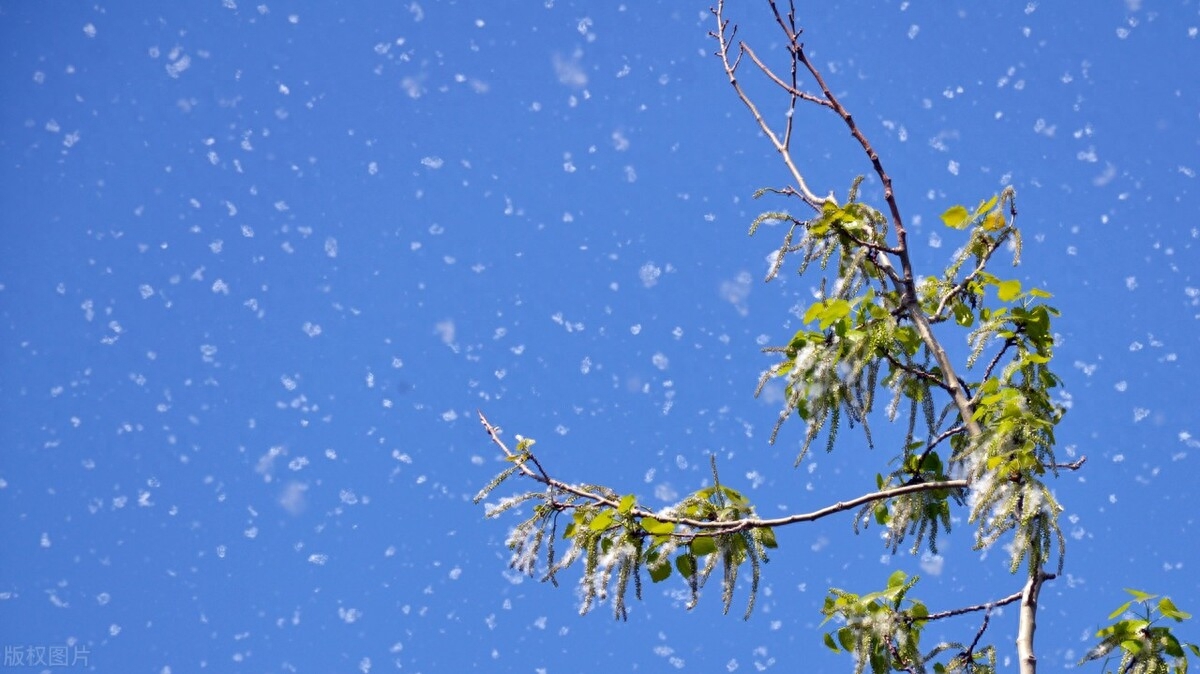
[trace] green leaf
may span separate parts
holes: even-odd
[[[854,652],[855,640],[854,630],[849,627],[843,627],[837,631],[837,638],[839,643],[843,649],[850,652]]]
[[[727,498],[737,504],[748,504],[749,500],[742,494],[738,491],[729,487],[722,485],[721,490]]]
[[[994,207],[998,200],[998,195],[994,195],[988,200],[980,203],[975,212],[977,216],[989,211]]]
[[[1124,588],[1126,592],[1134,596],[1136,601],[1143,602],[1156,598],[1158,596],[1129,588]]]
[[[1133,602],[1132,600],[1126,602],[1119,607],[1110,614],[1106,619],[1111,620],[1121,615],[1127,611]]]
[[[773,549],[778,547],[777,539],[772,528],[764,527],[760,531],[762,545],[767,548]]]
[[[682,576],[688,578],[694,575],[695,571],[695,567],[693,561],[687,554],[676,557],[676,567]]]
[[[898,587],[903,585],[907,579],[907,574],[901,570],[898,570],[889,576],[887,583],[888,590],[897,587]]]
[[[819,319],[819,329],[825,330],[832,324],[848,315],[852,307],[848,301],[840,299],[827,299],[812,304],[806,312],[803,318],[805,324]]]
[[[1136,656],[1138,654],[1144,649],[1144,643],[1139,639],[1127,639],[1129,640],[1122,641],[1120,645],[1122,649]]]
[[[824,644],[831,650],[835,652],[839,652],[839,648],[835,642],[831,633],[824,633],[823,638]]]
[[[674,531],[676,525],[673,523],[660,521],[652,517],[642,517],[640,521],[641,526],[644,530],[653,535],[668,535]]]
[[[636,497],[632,494],[621,497],[618,507],[618,512],[623,515],[628,514],[632,509],[636,501]]]
[[[667,579],[670,576],[672,568],[670,562],[665,562],[663,563],[649,566],[649,572],[652,582],[657,583]]]
[[[956,205],[944,212],[941,216],[943,223],[947,226],[956,229],[963,229],[969,222],[971,218],[970,214],[964,206]]]
[[[873,512],[876,522],[881,525],[886,526],[890,518],[888,509],[886,505],[880,504],[881,505],[876,505]]]
[[[713,538],[709,536],[694,537],[690,544],[690,549],[693,554],[699,557],[714,553],[718,550]]]
[[[935,452],[931,452],[923,459],[921,466],[921,471],[930,472],[940,475],[942,471],[942,463],[939,455]]]
[[[1001,301],[1009,302],[1017,298],[1021,292],[1021,285],[1019,280],[1001,281],[998,285],[998,296]]]
[[[1163,650],[1169,655],[1176,658],[1180,658],[1184,657],[1184,653],[1180,643],[1176,637],[1168,632],[1162,636],[1163,644]]]
[[[1158,608],[1159,612],[1166,617],[1170,617],[1178,621],[1182,621],[1191,617],[1189,613],[1179,610],[1168,597],[1163,597],[1158,604]]]
[[[954,302],[952,305],[952,311],[954,315],[956,323],[964,327],[970,327],[974,321],[974,315],[970,308],[963,302]]]
[[[594,517],[589,523],[589,529],[592,531],[601,531],[606,529],[612,524],[614,517],[614,512],[611,509],[603,511]]]

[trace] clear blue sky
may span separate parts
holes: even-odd
[[[778,408],[751,395],[766,358],[759,346],[784,342],[800,325],[791,310],[811,295],[807,280],[761,284],[778,229],[745,237],[756,212],[788,204],[752,202],[754,189],[787,181],[779,162],[725,81],[708,36],[707,3],[255,3],[228,1],[166,4],[0,2],[0,367],[0,641],[8,650],[69,646],[77,667],[102,672],[331,672],[848,671],[851,661],[828,656],[815,629],[826,586],[874,590],[895,567],[923,575],[920,591],[934,610],[1001,597],[1019,588],[999,550],[980,560],[965,521],[943,543],[944,560],[886,556],[875,529],[853,536],[849,516],[781,532],[754,618],[721,617],[715,588],[688,614],[677,581],[651,586],[626,623],[614,623],[607,607],[579,618],[572,576],[558,589],[507,572],[506,521],[488,521],[470,499],[502,465],[473,416],[478,407],[508,431],[538,437],[542,460],[565,479],[602,480],[655,506],[705,484],[709,453],[767,516],[811,509],[870,490],[887,450],[848,446],[791,469],[799,434],[792,427],[773,448],[766,442]],[[1055,293],[1061,343],[1056,359],[1073,407],[1059,429],[1060,457],[1089,456],[1086,469],[1057,483],[1069,540],[1066,576],[1046,585],[1038,641],[1045,668],[1071,665],[1127,586],[1172,594],[1183,610],[1200,611],[1195,490],[1200,433],[1200,195],[1200,15],[1192,1],[1068,3],[802,3],[808,48],[887,162],[927,274],[957,246],[936,215],[1014,185],[1027,245],[1019,278]],[[817,109],[801,109],[796,153],[814,189],[843,194],[854,175],[870,171],[840,125]],[[761,2],[736,2],[744,36],[765,56],[781,56]],[[1016,615],[996,617],[987,636],[1009,656]],[[971,639],[975,622],[931,628],[929,638]],[[776,123],[785,103],[751,84]]]

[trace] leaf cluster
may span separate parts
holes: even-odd
[[[1104,659],[1106,672],[1119,672],[1123,674],[1187,674],[1189,662],[1187,651],[1200,658],[1200,647],[1193,643],[1181,642],[1174,634],[1168,624],[1163,624],[1165,618],[1180,623],[1191,618],[1191,614],[1178,609],[1169,597],[1161,597],[1137,590],[1126,589],[1134,598],[1121,604],[1107,619],[1122,618],[1099,630],[1095,636],[1101,640],[1077,664]],[[1108,665],[1116,659],[1118,663],[1116,670],[1108,670]]]
[[[824,644],[834,652],[848,652],[855,656],[855,674],[860,674],[869,666],[872,674],[886,674],[893,671],[924,673],[931,667],[936,673],[967,671],[991,674],[995,669],[995,650],[990,645],[978,651],[958,643],[942,642],[923,654],[920,643],[923,631],[931,615],[924,603],[908,598],[908,593],[919,580],[917,576],[910,577],[898,570],[890,575],[885,589],[860,596],[837,588],[831,588],[823,604],[824,624],[834,620],[842,626],[823,635]],[[955,652],[948,662],[932,662],[947,652]]]
[[[750,567],[750,589],[745,618],[752,614],[761,576],[761,564],[768,561],[767,551],[778,546],[771,526],[744,526],[758,517],[752,504],[741,492],[720,483],[713,457],[713,484],[690,494],[674,506],[655,512],[640,506],[634,494],[621,495],[601,485],[566,485],[544,476],[545,491],[530,491],[503,500],[487,511],[491,518],[533,501],[532,514],[512,528],[506,542],[512,552],[510,564],[515,570],[557,584],[557,574],[583,559],[581,614],[611,597],[615,617],[628,619],[627,595],[631,584],[638,599],[642,597],[642,575],[645,570],[653,583],[665,581],[675,572],[687,583],[690,594],[689,609],[697,605],[700,590],[720,568],[723,610],[729,612],[741,569]],[[476,495],[476,503],[484,500],[493,485]],[[556,547],[560,538],[567,548],[560,556]],[[511,469],[500,476],[500,482],[516,473]],[[526,460],[533,460],[528,451],[531,441],[524,445]]]

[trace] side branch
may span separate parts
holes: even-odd
[[[749,518],[727,521],[700,520],[657,513],[641,507],[635,507],[630,513],[636,517],[652,517],[659,521],[688,526],[696,531],[675,535],[687,539],[702,536],[715,536],[762,528],[769,528],[803,522],[809,522],[875,502],[924,491],[964,488],[969,487],[969,481],[964,479],[931,482],[921,482],[868,493],[846,501],[841,501],[809,513],[799,513],[771,519]],[[615,508],[619,508],[619,502],[596,492],[550,477],[530,454],[529,459],[538,467],[536,471],[526,465],[527,461],[507,447],[499,437],[499,428],[491,424],[482,412],[478,411],[481,423],[491,439],[505,454],[510,460],[518,462],[519,471],[526,476],[553,489],[575,495],[599,505]]]
[[[914,621],[932,621],[954,617],[977,611],[988,610],[1016,602],[1022,598],[1024,591],[1020,591],[1012,594],[1002,599],[987,603],[944,611],[937,613],[933,613],[923,617],[915,617],[911,619]]]
[[[792,158],[788,145],[780,139],[763,117],[756,105],[745,92],[738,80],[736,71],[745,49],[741,50],[737,58],[731,61],[730,50],[736,31],[736,27],[730,30],[729,21],[723,17],[724,0],[720,0],[712,11],[717,20],[717,30],[710,34],[719,42],[717,54],[721,59],[724,70],[739,99],[750,111],[761,129],[781,156],[797,185],[797,191],[804,201],[817,210],[833,197],[819,197],[812,192]]]

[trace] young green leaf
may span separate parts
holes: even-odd
[[[956,205],[944,212],[940,217],[946,226],[956,229],[963,229],[969,222],[971,218],[970,214],[964,206]]]
[[[1001,301],[1009,302],[1017,298],[1021,292],[1021,285],[1019,280],[1007,280],[1001,281],[998,285],[998,296]]]
[[[690,547],[691,551],[695,556],[699,557],[714,553],[718,550],[714,539],[710,536],[702,536],[691,539]]]
[[[641,526],[644,530],[653,535],[669,535],[675,530],[675,523],[666,522],[662,522],[652,517],[643,517],[640,521]]]

